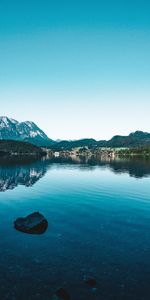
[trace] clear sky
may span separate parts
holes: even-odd
[[[51,139],[74,139],[86,137],[92,137],[98,139],[108,139],[117,134],[127,134],[132,131],[139,130],[150,131],[150,2],[146,0],[90,0],[21,0],[0,0],[0,115],[6,115],[19,121],[32,120],[44,130]]]

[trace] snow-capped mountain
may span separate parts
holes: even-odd
[[[0,117],[0,139],[8,140],[12,140],[27,141],[40,146],[47,146],[52,144],[54,142],[50,139],[49,139],[47,135],[33,122],[29,121],[23,122],[19,122],[13,119],[6,117]]]

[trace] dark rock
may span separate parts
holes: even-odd
[[[60,288],[56,291],[55,295],[59,298],[65,300],[70,300],[71,299],[69,294],[64,288]]]
[[[47,221],[44,217],[43,215],[38,212],[34,212],[26,217],[19,218],[15,220],[14,225],[14,226],[16,229],[25,233],[34,234],[41,234],[45,232],[48,226],[48,222]]]
[[[86,277],[85,275],[84,279],[85,283],[91,287],[93,287],[91,288],[95,287],[97,283],[95,279],[91,277]]]

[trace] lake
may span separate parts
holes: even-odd
[[[45,300],[52,299],[62,299],[55,296],[55,292],[61,287],[68,291],[71,300],[131,300],[150,300],[150,161],[142,159],[90,160],[76,158],[74,159],[57,158],[38,161],[10,160],[0,161],[0,283],[0,299],[18,300],[39,299]],[[15,229],[13,224],[16,218],[28,215],[36,211],[41,212],[48,221],[48,230],[42,235],[32,235],[20,232]],[[96,279],[96,284],[93,288],[85,282],[86,277]]]

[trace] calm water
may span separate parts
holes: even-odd
[[[125,300],[131,299],[150,300],[150,162],[142,160],[122,160],[109,162],[92,160],[88,163],[76,161],[58,159],[54,161],[17,162],[7,161],[0,162],[0,293],[0,299],[18,300],[39,299],[45,300],[52,299],[55,292],[59,287],[64,287],[69,293],[72,300]],[[48,230],[42,235],[29,235],[16,231],[13,227],[13,221],[20,216],[25,216],[35,211],[39,211],[44,214],[49,223]],[[97,280],[97,287],[93,289],[84,283],[84,276],[91,276]]]

